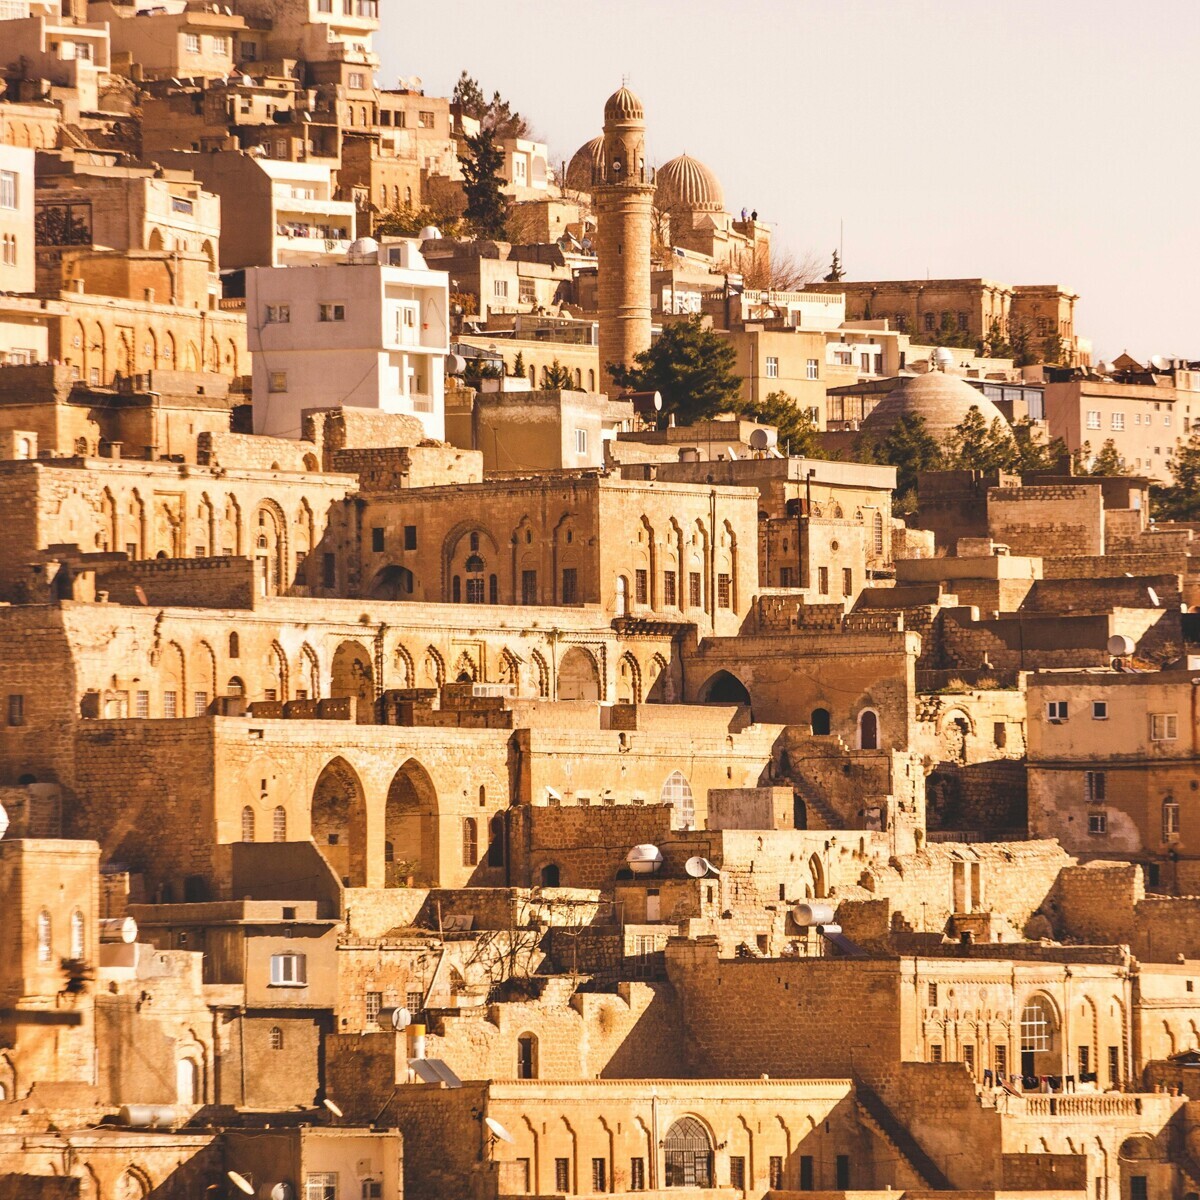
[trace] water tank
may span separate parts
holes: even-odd
[[[1131,638],[1123,634],[1114,634],[1108,639],[1107,648],[1109,654],[1114,657],[1129,657],[1134,653],[1135,645]]]
[[[798,926],[806,926],[827,925],[833,923],[834,913],[834,908],[832,904],[816,901],[797,903],[792,910],[794,918]]]
[[[649,875],[658,871],[662,867],[663,857],[661,851],[653,844],[641,844],[631,848],[626,857],[626,862],[631,872],[635,875]]]
[[[378,263],[380,245],[374,238],[364,237],[356,240],[349,245],[347,252],[347,262],[352,265],[366,265]]]
[[[100,920],[100,942],[132,944],[136,941],[138,929],[135,919],[130,916],[122,918],[105,918]]]
[[[123,1105],[118,1112],[118,1123],[129,1128],[172,1128],[180,1124],[179,1113],[174,1105],[134,1105]]]
[[[442,236],[440,229],[432,225],[427,225],[420,230],[418,237],[420,241],[439,240]]]

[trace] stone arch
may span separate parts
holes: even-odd
[[[812,710],[810,721],[810,729],[813,736],[828,736],[831,732],[831,717],[829,709],[824,707],[818,707]]]
[[[866,707],[859,712],[857,718],[857,749],[876,750],[880,748],[880,727],[878,713],[874,708]]]
[[[968,743],[975,730],[969,714],[963,709],[955,706],[939,716],[937,724],[942,761],[965,765],[968,755]]]
[[[162,360],[168,365],[168,369],[176,369],[175,365],[177,360],[177,345],[176,340],[172,332],[167,331],[162,339],[161,352]]]
[[[302,497],[299,504],[293,524],[293,551],[299,572],[299,565],[311,551],[315,542],[315,523],[312,509],[307,499]]]
[[[281,594],[287,587],[287,545],[286,524],[282,510],[274,501],[264,500],[256,508],[252,524],[253,552],[257,593],[261,596],[273,596]]]
[[[550,674],[548,665],[546,660],[539,650],[533,650],[530,655],[530,660],[533,670],[539,698],[549,698],[550,692]]]
[[[714,1181],[713,1161],[715,1144],[711,1131],[699,1117],[689,1114],[677,1119],[668,1127],[664,1141],[664,1182],[667,1187],[689,1187],[712,1188]]]
[[[463,683],[468,682],[472,683],[480,681],[480,669],[472,657],[467,651],[463,651],[456,662],[452,673],[456,682]]]
[[[119,538],[119,521],[117,503],[114,495],[110,489],[106,487],[101,494],[100,503],[100,525],[97,535],[97,549],[112,552],[122,549]]]
[[[13,1100],[17,1098],[17,1074],[12,1060],[7,1052],[0,1051],[0,1102]]]
[[[200,249],[207,259],[209,264],[209,271],[214,274],[217,270],[217,256],[211,239],[205,239]]]
[[[160,229],[156,227],[152,229],[148,242],[148,249],[153,252],[162,252],[164,249],[164,240]]]
[[[437,792],[429,773],[417,760],[409,758],[397,771],[390,784],[385,805],[384,836],[384,870],[386,886],[403,886],[410,876],[417,886],[436,885],[440,879],[439,848],[439,810]]]
[[[271,669],[276,701],[286,701],[290,698],[289,683],[289,671],[287,657],[283,648],[277,640],[273,640],[270,647],[268,657],[268,664]]]
[[[243,554],[243,546],[244,534],[241,505],[234,493],[228,493],[226,499],[224,514],[224,522],[229,535],[229,545],[224,547],[231,550],[233,554],[239,556]]]
[[[351,698],[357,701],[357,723],[368,724],[373,722],[375,693],[372,654],[358,641],[344,641],[335,650],[331,672],[330,697],[335,699]]]
[[[314,787],[312,802],[312,837],[318,848],[345,885],[355,887],[365,886],[367,878],[366,835],[366,804],[363,786],[357,772],[343,757],[337,755],[323,768]]]
[[[1062,1023],[1060,1010],[1054,999],[1046,991],[1036,990],[1025,996],[1018,1013],[1018,1044],[1022,1076],[1036,1076],[1058,1073],[1061,1067],[1060,1034]]]
[[[130,1165],[117,1180],[113,1193],[114,1200],[145,1200],[150,1194],[152,1185],[148,1174],[137,1166]]]
[[[822,898],[827,895],[826,884],[826,875],[824,865],[818,854],[814,853],[810,857],[807,865],[808,875],[808,880],[806,884],[806,890],[811,898]]]
[[[695,799],[689,780],[679,769],[670,772],[662,787],[659,798],[660,803],[672,806],[671,821],[673,827],[679,829],[691,829],[695,827]]]
[[[188,680],[185,652],[179,643],[172,641],[165,646],[158,664],[162,695],[162,716],[167,717],[172,716],[181,717],[186,715],[186,691]]]
[[[558,674],[558,699],[597,701],[601,699],[600,675],[596,660],[589,650],[580,646],[571,646],[560,660]]]
[[[402,643],[397,643],[393,652],[393,668],[397,675],[392,685],[405,689],[411,689],[417,686],[415,665],[412,655]]]
[[[639,704],[642,697],[641,670],[637,660],[631,652],[626,651],[618,661],[617,667],[616,698],[618,703]]]
[[[519,656],[508,647],[504,647],[499,655],[498,682],[513,686],[517,695],[520,695],[523,689],[523,670],[524,664]]]
[[[201,639],[196,646],[196,670],[194,674],[194,691],[205,690],[209,697],[214,697],[219,694],[217,657],[213,648],[207,640]]]
[[[422,663],[422,679],[419,686],[435,688],[439,689],[444,686],[446,677],[445,663],[441,655],[433,646],[427,648]]]
[[[499,545],[492,533],[481,523],[474,521],[463,521],[452,527],[443,541],[442,561],[443,569],[443,599],[458,603],[498,603],[498,572],[501,558]]]
[[[726,670],[719,670],[707,680],[700,690],[701,702],[707,704],[734,704],[747,707],[751,706],[751,698],[747,689],[738,677]]]
[[[300,665],[300,677],[307,683],[308,698],[314,700],[319,699],[321,694],[320,681],[320,668],[317,653],[309,643],[305,642],[301,646],[299,659]]]

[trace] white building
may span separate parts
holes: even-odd
[[[441,440],[445,437],[444,360],[449,351],[449,274],[429,269],[414,239],[384,244],[365,239],[355,243],[344,260],[300,268],[258,268],[246,271],[247,334],[253,363],[254,432],[272,436],[300,437],[303,410],[341,406],[368,408],[418,417],[428,437]]]
[[[33,293],[35,282],[34,185],[35,151],[31,149],[0,144],[0,292]]]

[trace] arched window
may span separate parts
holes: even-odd
[[[241,840],[244,842],[254,842],[255,838],[255,816],[253,808],[248,805],[243,807],[241,823]]]
[[[628,580],[626,576],[622,575],[618,575],[616,579],[615,596],[615,611],[618,616],[625,615],[628,609]]]
[[[287,818],[286,809],[282,806],[276,806],[273,815],[273,840],[278,843],[287,842]]]
[[[503,867],[505,859],[504,832],[504,818],[502,813],[496,813],[489,823],[488,867]]]
[[[234,676],[230,678],[227,684],[226,691],[227,696],[232,697],[243,697],[245,694],[245,688],[243,680],[239,677]]]
[[[829,736],[831,729],[830,712],[824,708],[817,708],[812,711],[811,718],[811,731],[814,736]]]
[[[531,1033],[525,1033],[519,1036],[517,1044],[517,1078],[522,1079],[537,1079],[537,1038]]]
[[[238,658],[240,654],[240,642],[238,633],[232,631],[229,635],[229,656],[232,660]]]
[[[868,750],[879,749],[879,723],[877,713],[871,709],[865,709],[860,712],[858,720],[858,748]]]
[[[694,796],[688,780],[680,771],[676,770],[665,781],[660,796],[660,802],[674,807],[674,818],[678,828],[689,829],[694,828],[695,818]]]
[[[1162,839],[1164,843],[1170,843],[1178,841],[1180,836],[1180,807],[1173,797],[1169,796],[1163,800],[1162,811]]]
[[[542,867],[540,874],[540,882],[542,887],[556,887],[560,886],[560,869],[557,864],[551,863]]]
[[[478,861],[478,820],[473,817],[463,818],[462,836],[463,866],[475,866]]]
[[[70,958],[81,961],[86,955],[84,918],[82,912],[77,909],[72,912],[70,927]]]
[[[712,1186],[713,1173],[712,1169],[713,1153],[712,1143],[705,1128],[695,1117],[687,1116],[675,1121],[668,1130],[664,1144],[665,1157],[665,1182],[667,1187],[693,1187],[708,1188]]]
[[[270,1048],[277,1051],[284,1049],[284,1036],[281,1028],[277,1026],[270,1029]]]
[[[196,1061],[190,1058],[183,1058],[177,1061],[177,1102],[184,1105],[195,1105],[200,1103],[200,1095],[199,1082],[200,1073]]]
[[[876,556],[881,556],[884,551],[884,531],[883,518],[881,513],[877,511],[873,517],[873,530],[874,552]]]
[[[38,962],[42,964],[49,964],[52,957],[51,934],[51,917],[48,910],[42,909],[39,913],[37,919],[37,936]]]

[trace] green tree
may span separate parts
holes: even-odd
[[[439,229],[444,236],[455,237],[461,232],[461,220],[452,213],[425,206],[403,204],[376,217],[373,228],[374,236],[416,237],[426,226],[433,226]]]
[[[1009,317],[1008,326],[1008,341],[1011,348],[1014,365],[1020,367],[1031,365],[1038,361],[1032,328],[1027,320]]]
[[[508,373],[512,377],[524,377],[526,373],[526,369],[523,354],[519,349],[513,361],[512,366]]]
[[[1200,520],[1200,434],[1193,434],[1188,441],[1177,449],[1169,464],[1172,480],[1169,486],[1152,488],[1152,501],[1155,515],[1172,520]]]
[[[998,318],[993,318],[990,324],[982,346],[982,352],[984,356],[994,358],[1009,358],[1013,356],[1013,347],[1005,336]]]
[[[503,365],[492,360],[479,357],[466,358],[463,376],[464,383],[468,386],[478,388],[482,380],[500,378],[504,375]]]
[[[1124,461],[1120,455],[1112,438],[1104,442],[1101,449],[1092,462],[1087,473],[1093,476],[1119,476],[1125,473]]]
[[[956,426],[949,440],[946,456],[948,466],[956,468],[989,471],[1010,469],[1017,457],[1017,446],[1009,428],[1001,418],[994,418],[989,426],[977,405],[972,405],[963,420]]]
[[[1015,447],[1015,457],[1009,469],[1021,474],[1050,471],[1060,466],[1069,455],[1066,446],[1061,438],[1054,438],[1048,443],[1037,440],[1034,436],[1037,427],[1029,417],[1016,421],[1012,427]]]
[[[684,320],[665,324],[660,335],[648,349],[638,354],[632,367],[610,363],[607,368],[618,387],[630,391],[659,391],[663,399],[662,422],[672,413],[684,424],[726,411],[739,409],[740,380],[735,373],[735,351],[728,340],[703,325],[700,316],[694,315]]]
[[[826,457],[823,451],[818,426],[809,409],[800,407],[794,397],[783,391],[776,391],[768,394],[764,399],[746,405],[740,410],[743,416],[774,426],[777,430],[779,443],[792,456],[819,458]]]
[[[1065,350],[1063,342],[1059,334],[1055,333],[1045,338],[1042,353],[1042,362],[1049,364],[1062,364],[1065,358]]]
[[[556,357],[550,366],[541,368],[541,388],[545,390],[559,390],[570,391],[575,390],[574,377],[570,369],[562,364]]]
[[[490,130],[499,138],[522,138],[530,132],[529,126],[520,113],[513,111],[510,102],[503,98],[498,90],[494,92],[491,101],[486,101],[478,80],[463,70],[451,96],[452,103],[457,106],[462,114],[479,121],[482,127]]]
[[[484,96],[477,79],[472,78],[464,68],[452,92],[451,101],[465,115],[480,121],[484,115],[487,107]]]
[[[944,469],[944,454],[936,439],[928,432],[924,417],[906,412],[887,433],[869,446],[874,462],[897,467],[896,495],[900,511],[912,511],[915,507],[917,477],[919,473]]]
[[[497,143],[495,133],[484,127],[478,134],[466,139],[468,153],[459,156],[464,178],[464,187],[467,203],[464,215],[477,237],[499,239],[504,238],[507,213],[507,200],[501,192],[503,153]]]

